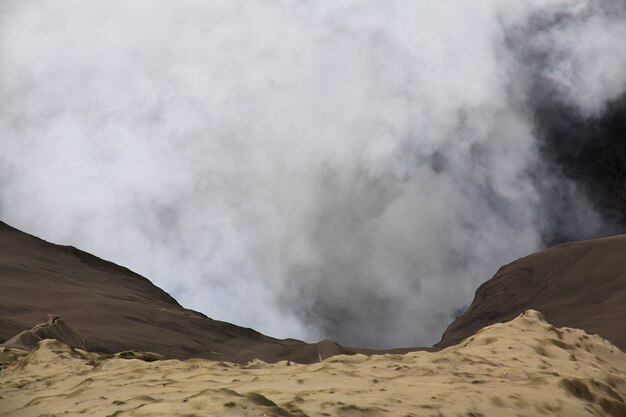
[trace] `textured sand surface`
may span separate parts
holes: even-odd
[[[578,329],[554,328],[537,311],[528,311],[511,322],[490,326],[460,344],[435,353],[415,352],[402,355],[336,356],[316,364],[298,365],[284,361],[272,364],[256,361],[243,365],[201,359],[154,361],[121,358],[132,357],[131,353],[109,357],[72,349],[58,341],[44,340],[29,354],[7,348],[1,355],[5,368],[0,374],[0,416],[197,416],[544,416],[626,416],[626,355],[607,341],[597,336],[590,336]]]

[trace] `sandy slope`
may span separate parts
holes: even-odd
[[[201,359],[154,361],[109,357],[73,350],[57,341],[45,340],[30,354],[8,349],[1,355],[6,368],[0,375],[0,416],[149,416],[437,416],[529,416],[556,415],[569,417],[590,415],[603,416],[626,416],[626,407],[622,399],[626,398],[626,355],[607,341],[597,336],[590,336],[578,329],[556,328],[545,322],[539,312],[529,310],[511,322],[487,327],[461,344],[436,353],[416,352],[403,355],[353,356],[336,356],[316,364],[298,365],[284,361],[273,364],[256,361],[243,365]]]
[[[470,307],[447,328],[438,347],[446,347],[457,343],[487,325],[511,320],[525,310],[532,309],[542,312],[548,321],[556,326],[580,328],[590,333],[601,335],[623,350],[626,350],[626,247],[626,234],[612,237],[564,244],[522,258],[502,267],[494,277],[480,286]]]
[[[172,297],[145,278],[125,268],[74,248],[51,244],[0,222],[0,344],[39,323],[49,314],[62,317],[84,337],[87,349],[111,353],[131,349],[155,351],[169,358],[181,359],[199,357],[244,363],[254,358],[261,358],[266,361],[291,360],[305,363],[316,362],[320,353],[325,357],[335,354],[354,352],[331,342],[309,344],[293,339],[281,340],[266,336],[251,329],[211,319],[202,314],[182,307]]]

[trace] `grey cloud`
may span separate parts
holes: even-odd
[[[308,339],[333,338],[343,343],[382,347],[434,343],[458,309],[468,304],[477,286],[492,275],[500,264],[542,247],[553,236],[590,236],[617,228],[598,213],[587,193],[544,152],[546,126],[536,116],[541,103],[572,107],[575,114],[600,114],[625,89],[623,36],[624,18],[599,2],[562,0],[455,2],[353,1],[327,2],[286,1],[266,3],[247,1],[101,1],[53,0],[46,2],[3,1],[0,12],[0,213],[4,220],[50,240],[73,244],[145,274],[188,307],[277,336]],[[567,222],[552,222],[556,205]],[[535,100],[541,90],[557,93]],[[579,201],[574,210],[566,202]]]

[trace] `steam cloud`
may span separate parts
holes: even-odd
[[[9,223],[50,240],[70,244],[125,265],[152,279],[187,307],[276,336],[310,339],[331,338],[345,344],[379,347],[435,344],[447,323],[471,300],[475,289],[503,263],[560,240],[595,236],[620,231],[619,210],[598,210],[600,200],[589,193],[593,181],[574,170],[592,135],[565,140],[573,126],[590,126],[621,100],[626,89],[626,12],[623,1],[564,0],[404,1],[242,1],[2,0],[0,12],[0,217]]]

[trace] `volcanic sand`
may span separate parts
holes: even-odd
[[[554,415],[571,417],[580,416],[626,416],[626,355],[606,340],[578,329],[556,328],[545,322],[541,314],[530,309],[510,322],[489,326],[461,343],[438,352],[414,352],[402,355],[338,355],[314,364],[300,365],[285,361],[270,364],[256,360],[245,365],[201,359],[177,360],[158,360],[149,353],[129,352],[113,356],[76,350],[55,340],[43,340],[31,353],[7,348],[0,355],[5,368],[0,374],[0,417],[39,416],[216,416],[531,416]]]

